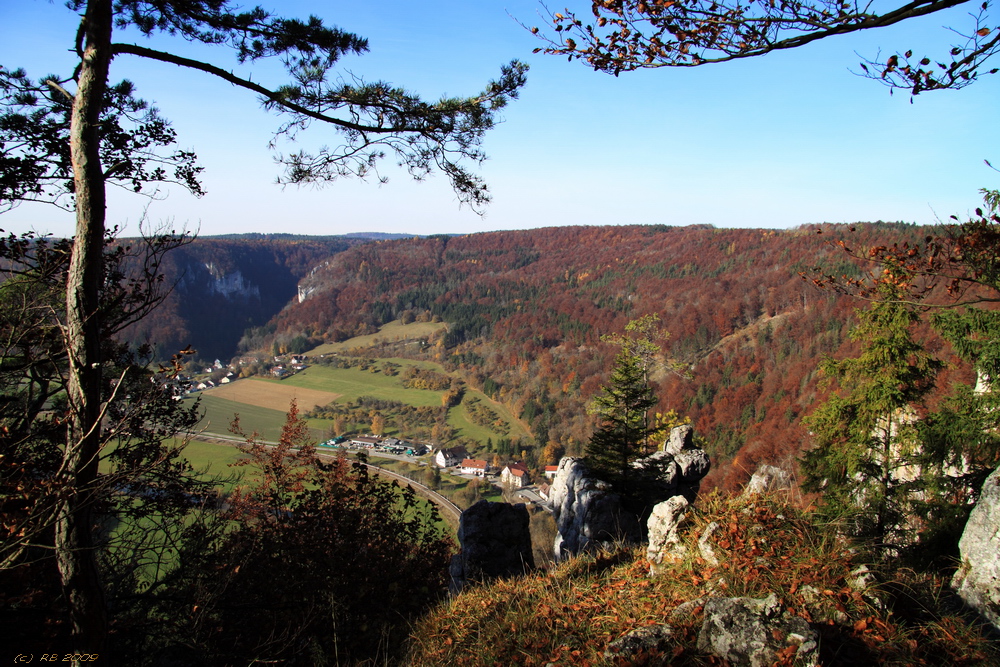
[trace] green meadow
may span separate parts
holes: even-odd
[[[200,398],[200,405],[205,415],[196,427],[208,433],[232,436],[228,429],[235,415],[239,415],[241,428],[248,434],[255,431],[265,440],[275,441],[279,438],[281,430],[286,418],[286,411],[250,405],[203,394]]]
[[[252,378],[254,384],[286,388],[293,387],[337,394],[336,403],[347,403],[366,397],[398,402],[416,407],[441,407],[444,391],[403,387],[402,374],[406,367],[415,367],[449,375],[439,363],[390,357],[377,359],[370,369],[340,368],[315,364],[296,374],[280,380],[272,378]],[[198,426],[207,433],[229,435],[228,428],[235,414],[239,414],[241,426],[245,432],[257,432],[263,439],[273,441],[279,437],[288,406],[287,391],[275,391],[273,397],[259,390],[254,392],[257,404],[244,403],[208,393],[200,395],[205,416]],[[449,410],[448,422],[457,436],[482,443],[502,437],[517,439],[528,435],[521,423],[501,404],[495,403],[479,391],[467,388],[464,403]],[[386,325],[380,333],[314,349],[310,356],[371,345],[377,336],[387,340],[424,337],[443,327],[441,323],[414,323],[404,326],[397,322]],[[508,433],[501,434],[478,424],[469,416],[466,401],[478,399],[509,425]],[[309,419],[309,425],[314,437],[321,441],[329,436],[332,421],[324,419]],[[398,375],[389,376],[380,371],[387,361],[400,366]],[[406,433],[394,433],[390,425],[388,433],[402,437],[414,437]]]
[[[340,342],[323,344],[309,351],[306,355],[310,357],[316,357],[323,354],[338,353],[358,348],[367,348],[382,342],[389,342],[407,340],[426,339],[432,335],[447,328],[446,324],[442,322],[414,322],[404,325],[398,319],[382,326],[377,333],[359,336]]]
[[[380,372],[365,371],[357,368],[337,368],[315,365],[286,379],[272,381],[313,389],[341,394],[340,402],[352,401],[364,396],[371,396],[381,399],[397,401],[418,407],[439,406],[444,392],[403,387],[399,376],[387,376]],[[388,359],[398,364],[430,368],[443,372],[436,364],[398,359]]]

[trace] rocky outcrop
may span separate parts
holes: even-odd
[[[654,576],[660,573],[666,565],[678,562],[686,555],[686,549],[681,543],[678,529],[686,517],[685,511],[689,505],[688,501],[682,495],[677,495],[655,506],[647,522],[648,536],[647,558],[650,564],[650,575]]]
[[[497,578],[521,575],[534,568],[533,556],[529,526],[529,514],[524,504],[512,505],[481,500],[461,514],[458,534],[461,550],[452,560],[450,568],[452,593],[456,593],[468,583]]]
[[[776,467],[768,465],[760,465],[744,489],[743,496],[751,496],[780,491],[790,490],[794,487],[791,475],[786,471]]]
[[[646,540],[647,527],[640,516],[626,508],[624,499],[606,483],[594,477],[582,459],[567,457],[562,460],[551,486],[550,497],[558,532],[555,542],[555,558],[559,560],[612,543],[640,543]],[[661,451],[634,462],[636,488],[649,507],[680,495],[688,502],[693,502],[703,478],[710,468],[709,455],[693,445],[693,431],[689,425],[673,428]]]
[[[672,429],[662,448],[663,454],[672,457],[678,468],[679,474],[677,481],[677,492],[692,502],[700,487],[700,480],[706,476],[710,469],[710,460],[708,454],[703,450],[695,446],[693,442],[693,428],[689,425],[685,424]]]
[[[556,560],[562,560],[572,555],[586,552],[605,544],[622,541],[637,542],[642,539],[642,527],[637,517],[623,508],[621,497],[612,491],[610,485],[593,477],[582,459],[566,457],[561,460],[550,490],[550,499],[557,528],[554,550]]]
[[[782,606],[775,594],[763,599],[747,598],[710,598],[698,601],[703,609],[704,618],[698,637],[698,649],[721,658],[734,667],[766,667],[777,663],[786,664],[816,665],[819,657],[817,635],[805,620],[789,613]],[[676,618],[679,608],[671,618]]]
[[[997,556],[1000,551],[1000,469],[996,469],[985,481],[978,502],[970,515],[959,544],[961,564],[952,581],[952,585],[965,602],[977,610],[996,627],[1000,629],[1000,560]]]

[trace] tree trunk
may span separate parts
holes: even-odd
[[[100,423],[102,380],[101,355],[101,323],[97,313],[103,275],[103,242],[105,230],[105,190],[99,150],[99,122],[104,100],[109,70],[112,27],[111,0],[89,0],[82,27],[83,52],[72,112],[70,141],[75,190],[76,230],[67,282],[66,342],[69,360],[68,394],[70,418],[62,470],[67,491],[57,519],[55,540],[57,564],[69,610],[74,653],[102,654],[108,629],[104,591],[96,560],[93,526],[101,437]]]

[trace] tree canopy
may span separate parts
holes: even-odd
[[[109,61],[108,83],[99,112],[101,172],[106,183],[144,192],[154,183],[177,182],[200,195],[195,154],[173,148],[177,136],[155,108],[137,96],[133,81],[109,82],[111,59],[139,56],[207,74],[257,95],[265,107],[282,119],[275,134],[293,139],[312,124],[327,125],[339,135],[336,144],[275,155],[285,172],[278,179],[283,183],[323,183],[345,176],[379,177],[378,164],[390,155],[418,178],[438,169],[448,176],[461,200],[477,208],[490,200],[486,184],[468,168],[486,158],[480,144],[486,131],[496,124],[499,112],[524,84],[527,66],[515,60],[501,68],[501,76],[470,97],[426,101],[398,86],[336,70],[343,56],[368,52],[368,40],[312,17],[304,20],[279,17],[257,6],[246,11],[230,2],[191,0],[156,3],[128,0],[120,3],[74,0],[68,4],[73,11],[87,10],[79,32],[70,45],[84,63],[86,26],[106,23],[91,45]],[[10,207],[23,200],[53,201],[71,208],[73,191],[69,131],[80,71],[32,78],[16,64],[0,65],[0,206]],[[171,35],[181,40],[219,46],[220,63],[207,62],[113,38],[120,32],[124,36]],[[227,50],[240,65],[267,58],[280,58],[289,80],[265,85],[228,67]]]
[[[838,35],[888,26],[972,2],[965,0],[920,0],[899,4],[877,13],[871,4],[836,0],[753,1],[707,0],[593,0],[589,16],[569,10],[549,13],[556,37],[531,28],[545,40],[547,46],[536,50],[585,62],[596,70],[614,74],[646,68],[695,66],[763,55],[774,51],[793,48]],[[894,88],[908,89],[914,96],[924,91],[961,88],[975,81],[981,74],[998,72],[984,66],[1000,49],[1000,30],[990,25],[988,0],[977,5],[971,15],[971,25],[964,31],[954,31],[959,41],[942,57],[917,56],[912,48],[903,49],[879,63],[867,58],[861,65],[864,74]]]

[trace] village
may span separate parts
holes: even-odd
[[[341,434],[318,442],[317,447],[322,451],[339,451],[364,452],[370,457],[394,459],[418,466],[431,466],[459,480],[479,480],[498,490],[494,494],[511,503],[524,503],[549,509],[550,483],[557,470],[557,465],[541,465],[533,469],[523,461],[513,460],[507,461],[495,454],[489,459],[476,457],[465,445],[445,446],[404,437],[368,433],[361,435]],[[270,363],[262,363],[259,358],[237,358],[227,365],[218,359],[211,363],[190,363],[186,369],[189,374],[177,376],[178,396],[189,396],[221,388],[236,382],[262,376],[285,380],[309,368],[309,358],[304,355],[276,355]],[[421,483],[412,472],[405,476]]]
[[[538,505],[548,509],[551,488],[550,483],[558,469],[557,465],[544,466],[544,479],[533,481],[528,466],[521,461],[498,465],[496,461],[492,463],[484,459],[473,458],[464,446],[434,449],[429,445],[416,443],[392,437],[382,437],[368,434],[361,436],[339,436],[320,443],[318,447],[326,449],[347,449],[368,452],[376,456],[397,458],[408,462],[435,466],[443,472],[473,480],[480,479],[500,489],[504,498],[514,503],[521,502]]]

